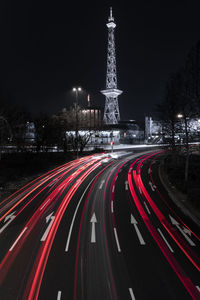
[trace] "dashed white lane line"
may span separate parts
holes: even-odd
[[[174,252],[172,248],[168,242],[159,228],[157,229],[160,234],[168,247],[172,253]]]
[[[58,291],[57,298],[57,300],[60,300],[61,298],[61,291]]]
[[[114,211],[113,206],[113,201],[111,201],[111,213],[115,212]]]
[[[135,298],[132,288],[129,288],[129,292],[132,300],[135,300]]]
[[[118,250],[118,252],[121,252],[121,250],[119,242],[116,228],[114,226],[114,233],[115,237]]]
[[[114,193],[115,188],[115,184],[114,186],[113,184],[112,193]]]
[[[27,229],[29,227],[25,227],[18,237],[13,244],[9,250],[10,251],[12,251],[15,246],[24,233]]]
[[[148,213],[148,214],[152,214],[151,213],[145,201],[144,200],[144,205]]]

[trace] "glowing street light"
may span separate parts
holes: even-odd
[[[72,91],[76,93],[75,111],[76,113],[76,128],[75,132],[76,142],[76,147],[77,157],[78,159],[78,93],[82,91],[82,88],[80,87],[73,87]]]
[[[176,116],[179,118],[183,118],[183,114],[180,113]]]

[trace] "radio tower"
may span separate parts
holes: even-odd
[[[107,66],[106,85],[106,89],[101,91],[101,92],[106,98],[105,102],[104,115],[104,120],[105,124],[117,124],[120,119],[120,116],[118,102],[118,97],[122,92],[121,90],[117,89],[117,81],[116,64],[115,45],[114,30],[116,26],[115,21],[114,23],[114,18],[112,15],[112,6],[110,9],[110,15],[108,19],[108,23],[106,24],[108,28],[108,40],[107,61]]]

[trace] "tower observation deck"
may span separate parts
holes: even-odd
[[[107,64],[106,85],[106,89],[101,91],[101,92],[106,98],[105,102],[104,115],[104,123],[107,124],[117,124],[120,119],[119,107],[118,102],[118,96],[123,92],[117,88],[117,79],[116,64],[115,43],[114,30],[116,26],[116,23],[114,22],[114,18],[112,14],[112,8],[110,8],[110,15],[108,19],[108,23],[106,24],[108,28],[108,38],[107,59]]]

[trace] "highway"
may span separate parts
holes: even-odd
[[[150,299],[200,299],[200,228],[190,219],[182,213],[170,198],[162,183],[159,173],[159,166],[166,151],[161,150],[127,153],[123,152],[95,154],[72,161],[54,169],[34,180],[0,203],[0,300],[25,299],[34,300],[39,299],[72,300],[87,299],[126,299],[135,300]]]

